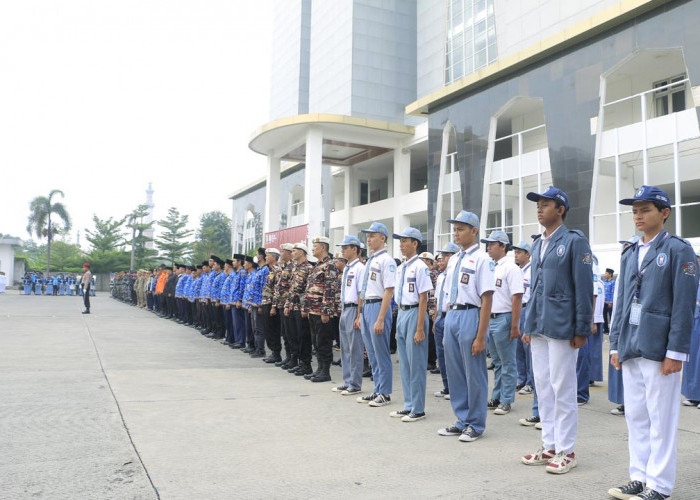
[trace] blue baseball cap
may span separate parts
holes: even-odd
[[[471,227],[479,228],[479,217],[474,213],[463,210],[461,210],[455,219],[450,219],[446,222],[453,224],[457,222],[463,223],[473,226]]]
[[[378,233],[384,235],[388,240],[389,234],[387,227],[383,224],[379,222],[373,222],[368,229],[361,230],[362,233]]]
[[[543,198],[550,199],[558,201],[564,205],[567,211],[569,208],[569,202],[567,194],[563,191],[551,185],[544,193],[529,192],[526,197],[531,201],[536,202]]]
[[[637,243],[640,239],[639,236],[635,235],[633,235],[630,239],[626,240],[620,240],[619,243],[623,245],[633,245]]]
[[[639,188],[636,191],[633,198],[627,198],[619,201],[619,204],[624,205],[633,205],[633,203],[640,201],[644,201],[657,202],[661,204],[665,207],[671,208],[669,195],[661,189],[655,186],[648,186],[644,185]]]
[[[452,242],[448,242],[439,252],[440,253],[450,253],[454,254],[459,252],[462,250],[459,246]]]
[[[417,229],[412,227],[408,227],[401,233],[397,233],[393,234],[393,238],[397,239],[402,238],[411,238],[416,240],[420,243],[422,243],[422,233]]]
[[[352,245],[361,248],[361,244],[360,240],[356,237],[351,235],[345,235],[344,240],[340,243],[335,246],[348,246]]]
[[[518,249],[528,252],[526,253],[531,253],[532,248],[531,244],[525,241],[522,241],[516,245],[512,245],[514,249]]]
[[[483,238],[480,240],[482,243],[497,242],[503,243],[509,246],[510,241],[507,235],[504,231],[498,230],[493,230],[487,238]]]

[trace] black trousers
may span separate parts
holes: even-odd
[[[322,323],[321,315],[311,314],[309,316],[309,321],[311,337],[315,339],[315,343],[317,351],[317,358],[319,363],[331,363],[333,358],[332,351],[333,339],[334,335],[332,322]]]
[[[88,284],[85,288],[83,296],[84,300],[84,304],[86,311],[90,311],[90,284]]]
[[[433,319],[429,317],[428,351],[428,365],[436,365],[437,357],[435,341],[435,336],[433,330]]]
[[[609,306],[607,302],[604,305],[603,312],[604,322],[603,331],[606,333],[610,332],[609,331],[609,325],[612,309],[613,308]]]
[[[245,339],[248,346],[254,348],[255,346],[254,330],[252,314],[250,310],[246,309],[245,312]]]
[[[271,304],[264,304],[262,307],[262,314],[261,314],[266,343],[269,349],[274,353],[278,353],[281,351],[280,322],[279,313],[274,316],[270,316]]]
[[[312,342],[308,318],[303,318],[300,311],[294,311],[293,313],[298,345],[298,359],[306,363],[310,363],[312,358]]]

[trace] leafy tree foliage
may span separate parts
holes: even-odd
[[[194,247],[193,261],[198,262],[208,259],[211,254],[214,254],[224,258],[232,256],[231,237],[231,219],[220,211],[214,211],[203,214],[200,219],[200,226],[196,233],[196,241]]]
[[[149,210],[147,205],[141,203],[134,211],[127,215],[127,226],[132,230],[131,245],[131,259],[130,268],[133,269],[152,267],[154,260],[157,255],[157,251],[147,247],[148,243],[154,240],[145,234],[147,230],[152,229],[153,223],[145,221]]]
[[[34,198],[30,203],[30,212],[26,229],[29,234],[35,234],[39,238],[47,237],[46,268],[46,272],[49,272],[51,264],[51,244],[54,236],[63,233],[67,233],[71,227],[71,219],[65,206],[60,202],[53,202],[54,196],[59,195],[63,198],[65,194],[60,190],[55,189],[50,191],[48,197],[40,196]],[[63,224],[57,223],[57,219]]]
[[[189,257],[192,253],[192,243],[186,240],[192,236],[193,231],[185,228],[188,222],[188,215],[181,215],[176,208],[172,207],[168,211],[167,219],[159,220],[158,224],[164,229],[159,237],[156,238],[156,243],[166,261],[173,263]]]
[[[119,220],[115,220],[111,217],[103,220],[97,217],[97,215],[93,215],[93,220],[95,227],[93,231],[86,229],[86,238],[92,246],[93,250],[102,252],[123,249],[126,243],[125,234],[122,229],[126,221],[126,217]]]

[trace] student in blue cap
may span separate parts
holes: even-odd
[[[360,327],[372,370],[374,389],[372,393],[366,396],[357,398],[357,403],[368,403],[372,407],[380,407],[390,404],[392,389],[392,366],[390,350],[390,337],[392,317],[390,309],[396,278],[396,265],[385,249],[389,233],[387,227],[380,222],[373,222],[368,229],[362,230],[367,236],[367,249],[373,252],[366,264],[362,285],[359,305],[361,312],[361,321],[355,324],[356,328]]]
[[[459,441],[472,442],[480,438],[485,431],[488,393],[488,378],[486,364],[486,336],[490,317],[493,294],[495,288],[494,271],[495,265],[485,252],[479,248],[478,234],[479,230],[479,219],[476,214],[462,210],[456,218],[446,221],[452,224],[455,243],[462,249],[450,258],[446,269],[444,286],[448,299],[448,308],[444,325],[444,346],[451,405],[458,420],[452,425],[438,430],[438,434],[444,436],[459,436]]]
[[[491,398],[487,405],[497,415],[508,415],[514,402],[517,377],[516,346],[521,333],[519,328],[524,288],[522,270],[513,261],[506,258],[510,245],[510,239],[504,231],[496,230],[480,241],[487,244],[487,252],[495,264],[494,276],[495,284],[487,341],[488,348],[494,365],[494,385]]]
[[[341,361],[343,384],[332,389],[344,396],[355,395],[361,393],[363,365],[363,346],[362,333],[359,327],[360,319],[360,312],[358,306],[364,276],[365,266],[359,259],[361,251],[361,243],[356,236],[346,235],[343,241],[337,246],[341,247],[343,257],[347,262],[343,270],[341,281],[341,306],[342,310],[339,325],[340,331]]]
[[[391,412],[390,416],[400,418],[404,422],[414,422],[425,418],[425,400],[428,354],[428,342],[427,337],[429,325],[427,312],[428,292],[433,289],[429,267],[417,256],[417,250],[422,241],[422,234],[417,228],[407,227],[403,232],[394,234],[393,237],[399,239],[401,252],[406,260],[397,269],[398,280],[395,289],[395,301],[399,310],[396,322],[397,349],[399,357],[399,366],[404,397],[404,409]]]
[[[564,474],[577,465],[574,449],[578,420],[576,364],[578,349],[586,343],[591,332],[591,323],[593,311],[592,266],[593,259],[588,241],[580,231],[567,229],[564,222],[569,206],[568,195],[552,185],[543,193],[530,192],[527,196],[528,200],[536,202],[538,222],[545,228],[544,234],[536,236],[532,251],[532,284],[522,341],[531,344],[533,371],[537,392],[542,429],[542,440],[538,450],[520,458],[525,465],[544,465],[547,473]]]
[[[681,388],[680,373],[683,361],[688,362],[698,283],[697,260],[692,248],[688,242],[663,230],[671,211],[670,196],[658,187],[645,185],[636,190],[634,197],[621,200],[619,204],[632,206],[633,218],[637,230],[643,233],[642,240],[623,251],[617,287],[619,303],[613,321],[610,334],[611,363],[618,369],[622,369],[624,384],[625,414],[629,435],[630,483],[607,491],[613,497],[649,500],[662,500],[670,497],[675,482],[678,420],[680,411],[678,400]]]
[[[694,406],[700,409],[700,286],[697,293],[695,312],[690,347],[690,360],[684,364],[681,392],[685,398],[683,402],[684,406]],[[700,266],[700,252],[696,252],[696,256]]]
[[[444,321],[448,306],[449,297],[444,286],[445,274],[447,263],[452,256],[460,251],[460,247],[450,241],[440,250],[438,260],[438,269],[440,273],[437,278],[435,288],[436,316],[433,327],[435,336],[436,354],[441,377],[443,384],[443,389],[434,393],[434,397],[441,397],[446,399],[450,399],[449,392],[449,385],[447,375],[443,342],[444,336]]]

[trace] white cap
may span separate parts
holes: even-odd
[[[424,252],[420,254],[419,253],[419,258],[434,261],[435,259],[434,255],[432,253],[428,252]]]
[[[281,251],[276,248],[267,248],[266,250],[266,254],[275,254],[279,256]]]
[[[327,237],[317,237],[312,240],[312,243],[323,243],[329,245],[330,245],[330,239]]]
[[[304,243],[298,242],[300,243],[295,243],[293,247],[294,249],[298,249],[304,251],[308,256],[309,252],[308,248]]]

